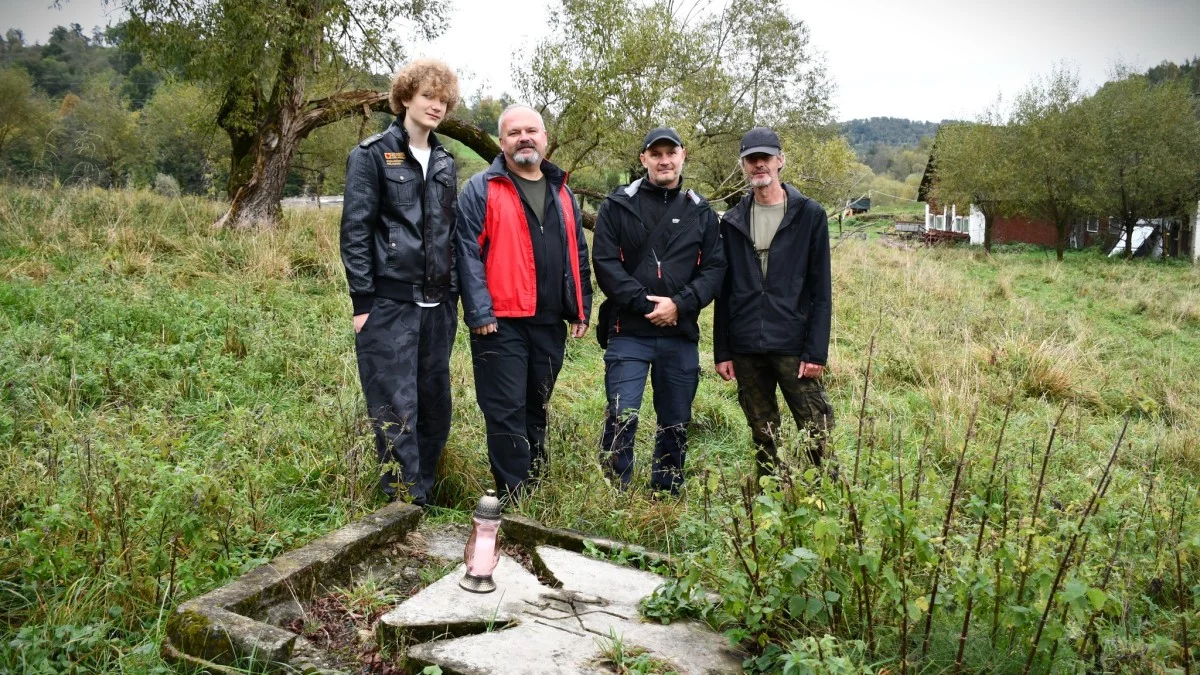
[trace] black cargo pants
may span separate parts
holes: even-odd
[[[498,492],[509,501],[520,498],[531,478],[537,479],[547,471],[549,459],[545,447],[548,403],[564,359],[566,325],[563,321],[547,324],[535,323],[527,319],[497,319],[497,331],[487,335],[470,335],[477,402],[485,418],[489,461]]]
[[[369,414],[375,431],[377,455],[381,466],[380,489],[393,498],[398,487],[404,486],[415,504],[428,504],[434,484],[437,465],[449,435],[452,405],[449,370],[449,362],[457,325],[456,299],[450,299],[434,307],[421,307],[416,304],[376,297],[367,321],[356,337],[357,364]]]
[[[798,378],[801,357],[795,356],[757,354],[753,355],[734,355],[733,362],[738,390],[738,399],[752,432],[752,437],[757,449],[756,458],[759,475],[773,472],[778,461],[776,442],[778,438],[781,419],[777,401],[776,387],[780,390],[799,430],[807,431],[811,441],[807,451],[812,462],[819,466],[823,460],[827,436],[834,426],[834,414],[820,379]]]

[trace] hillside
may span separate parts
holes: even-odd
[[[873,145],[908,147],[917,146],[922,138],[934,136],[940,123],[917,121],[902,118],[886,117],[874,117],[867,119],[855,119],[840,123],[843,135],[845,135],[853,149],[861,156]]]

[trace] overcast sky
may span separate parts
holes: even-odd
[[[1200,55],[1200,0],[910,0],[864,0],[820,1],[788,0],[794,15],[808,23],[813,45],[823,53],[837,90],[833,98],[839,120],[883,115],[928,120],[973,118],[999,97],[1010,98],[1033,78],[1064,62],[1078,69],[1083,83],[1091,88],[1103,82],[1116,63],[1130,64],[1141,71],[1164,60],[1181,61]],[[546,33],[547,0],[453,0],[449,31],[435,41],[413,44],[413,54],[443,57],[462,73],[465,93],[482,88],[498,95],[511,87],[511,54],[536,42]],[[50,0],[0,0],[0,28],[22,28],[28,41],[44,42],[54,25],[80,23],[87,32],[120,16],[98,0],[67,0],[62,9],[49,8]]]

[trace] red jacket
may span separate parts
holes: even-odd
[[[457,202],[459,287],[464,307],[464,319],[470,328],[488,325],[498,318],[531,318],[536,312],[537,288],[533,249],[524,207],[516,187],[507,174],[503,155],[499,155],[488,170],[472,177],[463,188]],[[582,223],[572,194],[566,184],[566,174],[545,160],[542,168],[555,195],[555,202],[562,219],[567,276],[563,297],[566,305],[561,313],[571,322],[587,323],[590,317],[591,285],[587,246],[582,229]]]

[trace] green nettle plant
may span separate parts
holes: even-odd
[[[983,471],[973,472],[968,450],[977,420],[973,411],[957,453],[941,452],[943,484],[932,483],[920,466],[933,451],[924,440],[914,452],[898,432],[891,437],[872,437],[854,445],[867,453],[859,481],[842,471],[794,470],[760,480],[732,481],[718,471],[706,476],[703,520],[690,525],[710,532],[707,545],[686,552],[676,576],[642,604],[644,616],[666,622],[684,617],[705,620],[746,650],[748,672],[1046,672],[1087,668],[1095,672],[1163,659],[1191,672],[1189,624],[1194,625],[1196,587],[1191,561],[1198,537],[1186,517],[1194,497],[1190,491],[1156,500],[1152,491],[1157,465],[1143,467],[1149,486],[1141,499],[1109,502],[1115,466],[1125,447],[1128,418],[1101,466],[1078,467],[1072,476],[1051,483],[1048,468],[1068,406],[1063,406],[1050,429],[1044,451],[1024,462],[1003,441],[1014,399],[1010,393],[995,444],[980,459]]]

